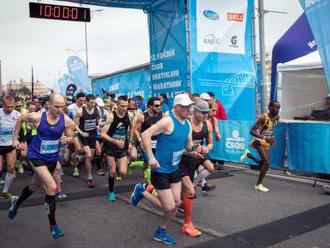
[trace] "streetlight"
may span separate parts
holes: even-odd
[[[85,44],[86,60],[86,65],[87,75],[90,75],[88,74],[89,72],[88,56],[88,50],[87,35],[87,22],[85,22]],[[90,11],[91,15],[91,19],[93,17],[92,14],[93,13],[97,12],[101,12],[104,10],[102,9],[95,9],[97,10],[92,10]]]

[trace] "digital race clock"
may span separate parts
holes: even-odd
[[[31,2],[29,3],[30,17],[35,18],[41,18],[57,20],[77,21],[86,22],[90,22],[90,10],[89,8],[85,8],[70,6],[55,5],[49,4],[33,3]]]

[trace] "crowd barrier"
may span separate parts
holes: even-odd
[[[283,168],[287,158],[289,168],[293,170],[298,170],[316,173],[321,173],[330,174],[330,123],[322,122],[309,122],[289,121],[279,123],[274,132],[276,145],[270,149],[271,155],[270,162],[272,168]],[[249,149],[254,155],[257,155],[256,151],[249,147],[249,143],[253,137],[249,134],[249,129],[253,126],[254,122],[250,121],[232,121],[228,120],[219,122],[219,129],[222,136],[220,142],[214,141],[214,148],[208,156],[212,159],[233,162],[240,162],[240,157],[245,149]],[[248,159],[243,162],[249,164],[256,164],[251,160]]]

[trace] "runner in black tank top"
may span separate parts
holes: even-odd
[[[96,186],[92,182],[92,162],[95,152],[97,136],[97,127],[101,119],[101,115],[100,110],[95,105],[95,99],[94,95],[90,94],[86,98],[86,105],[79,109],[76,115],[75,120],[76,126],[78,126],[78,135],[79,139],[82,143],[85,154],[85,166],[87,173],[87,187],[92,188]]]
[[[140,143],[141,139],[141,134],[146,130],[159,121],[163,117],[163,113],[161,111],[161,104],[159,98],[155,97],[151,97],[148,101],[147,108],[148,106],[148,110],[141,114],[137,116],[136,124],[134,129],[134,133],[138,141],[138,144],[140,144],[141,150],[142,155],[144,160],[144,177],[146,181],[149,185],[151,184],[150,179],[151,171],[149,166],[148,165],[148,157],[143,147],[142,148]],[[157,138],[156,136],[151,138],[151,145],[153,153],[156,154]],[[147,190],[152,191],[152,187]]]
[[[116,166],[118,162],[119,172],[120,176],[126,175],[127,171],[127,151],[130,147],[130,143],[132,128],[132,123],[133,119],[131,114],[127,110],[128,106],[128,102],[126,97],[120,96],[117,102],[117,110],[110,113],[105,125],[101,133],[101,137],[104,141],[105,154],[107,155],[107,161],[109,168],[110,173],[108,178],[109,188],[108,200],[112,202],[115,201],[114,184],[114,179],[116,175]]]
[[[206,118],[209,112],[209,104],[205,101],[197,101],[194,106],[194,112],[190,119],[193,131],[192,134],[192,138],[194,146],[193,152],[185,152],[180,161],[180,167],[182,178],[182,205],[184,212],[184,224],[182,227],[182,231],[189,236],[194,237],[201,235],[201,232],[194,227],[191,220],[191,213],[194,197],[195,199],[195,192],[193,183],[195,172],[200,165],[202,165],[202,175],[206,176],[215,169],[211,161],[205,158],[205,155],[213,148],[212,133],[212,126],[210,122],[206,120]],[[207,146],[203,146],[205,140]],[[204,185],[205,186],[211,187],[212,186]]]

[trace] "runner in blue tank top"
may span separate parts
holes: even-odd
[[[164,217],[159,227],[153,237],[155,240],[163,242],[166,244],[172,245],[176,243],[176,240],[167,235],[166,230],[169,223],[175,215],[180,204],[181,198],[181,174],[179,168],[179,164],[182,155],[185,150],[191,151],[193,146],[192,143],[192,129],[187,119],[190,113],[191,107],[193,103],[187,94],[178,94],[174,100],[174,107],[170,114],[143,132],[141,136],[144,146],[149,158],[149,164],[152,168],[151,177],[151,182],[156,189],[158,194],[158,198],[147,192],[141,183],[136,185],[131,196],[131,201],[133,205],[137,205],[142,198],[146,198],[151,204],[158,208],[163,209],[164,213]],[[152,137],[158,135],[157,141],[156,154],[154,155],[152,151],[151,142]]]
[[[37,129],[37,135],[33,136],[33,139],[29,148],[27,157],[29,162],[35,173],[30,182],[23,190],[20,196],[13,197],[11,205],[8,212],[9,219],[14,219],[17,213],[19,207],[33,192],[39,188],[41,184],[46,185],[45,209],[49,218],[51,234],[54,239],[60,238],[64,233],[57,224],[55,218],[55,212],[56,206],[55,199],[56,183],[52,174],[55,170],[58,158],[58,153],[60,148],[60,144],[67,144],[68,142],[72,142],[74,125],[67,115],[66,117],[62,111],[65,105],[64,98],[58,94],[53,94],[50,98],[49,110],[45,112],[31,113],[22,116],[18,119],[14,135],[14,144],[17,148],[19,143],[18,143],[17,139],[19,131],[21,128],[22,121],[32,124],[33,127]]]

